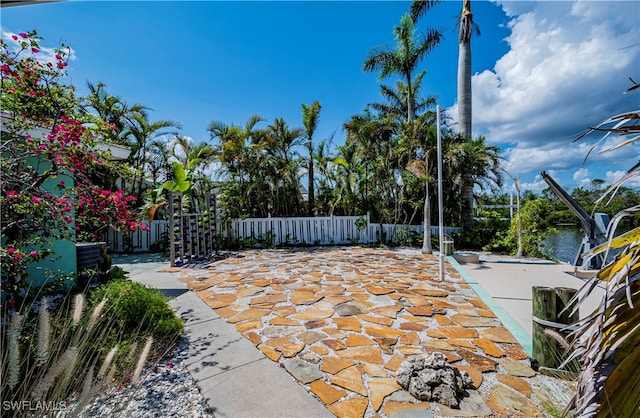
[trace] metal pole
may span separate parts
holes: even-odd
[[[437,114],[437,150],[438,172],[438,200],[439,222],[439,240],[440,244],[439,259],[439,277],[441,281],[444,281],[445,273],[445,257],[443,245],[444,239],[444,231],[443,226],[444,222],[443,205],[443,199],[442,158],[441,130],[440,127],[440,106],[438,105],[436,110]]]

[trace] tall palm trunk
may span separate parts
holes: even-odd
[[[429,191],[428,168],[428,159],[426,159],[426,168],[427,166],[425,181],[425,197],[423,213],[424,219],[423,245],[421,252],[424,254],[432,254],[433,252],[431,241],[431,234],[430,211],[430,196]]]
[[[463,0],[463,9],[460,18],[459,47],[458,68],[458,108],[459,128],[461,136],[470,141],[472,133],[472,102],[471,79],[471,35],[473,27],[473,19],[471,11],[471,0]],[[465,173],[464,177],[462,215],[462,220],[464,228],[471,228],[473,225],[473,181],[471,173]]]
[[[308,216],[314,216],[315,212],[315,198],[314,175],[314,163],[313,140],[313,135],[317,126],[321,109],[321,103],[316,100],[310,105],[302,104],[302,110],[303,122],[306,133],[309,156],[308,165]]]
[[[416,113],[415,104],[416,104],[413,90],[412,85],[412,78],[411,73],[405,74],[407,81],[407,119],[409,123],[415,121],[416,117]]]

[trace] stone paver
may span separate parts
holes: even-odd
[[[179,272],[182,281],[225,320],[230,323],[268,358],[286,368],[296,380],[338,417],[462,416],[473,416],[474,411],[488,414],[541,415],[541,410],[531,398],[530,376],[534,373],[528,366],[527,355],[514,338],[453,268],[448,263],[444,282],[438,281],[438,258],[408,251],[356,248],[345,249],[250,250],[242,252],[242,257],[232,257],[212,263],[204,270],[183,269]],[[471,388],[457,413],[435,403],[419,402],[403,391],[395,382],[395,373],[402,362],[412,354],[427,354],[441,351],[453,365],[469,373],[477,390]]]

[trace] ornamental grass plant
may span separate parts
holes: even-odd
[[[99,394],[110,387],[120,387],[137,384],[146,365],[163,357],[183,332],[183,323],[175,315],[160,292],[124,279],[117,279],[88,293],[68,294],[58,308],[50,309],[47,297],[21,311],[13,311],[3,318],[0,342],[0,370],[1,416],[6,417],[31,416],[74,415]]]

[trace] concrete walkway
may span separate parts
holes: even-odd
[[[518,340],[526,351],[531,355],[532,335],[532,287],[541,286],[553,288],[560,287],[573,288],[579,290],[586,281],[573,275],[574,267],[566,263],[558,264],[542,260],[522,259],[504,256],[486,255],[480,254],[480,263],[459,264],[453,257],[448,257],[448,262],[454,266],[489,307]],[[580,307],[579,316],[583,318],[596,309],[604,295],[604,287],[597,287]]]

